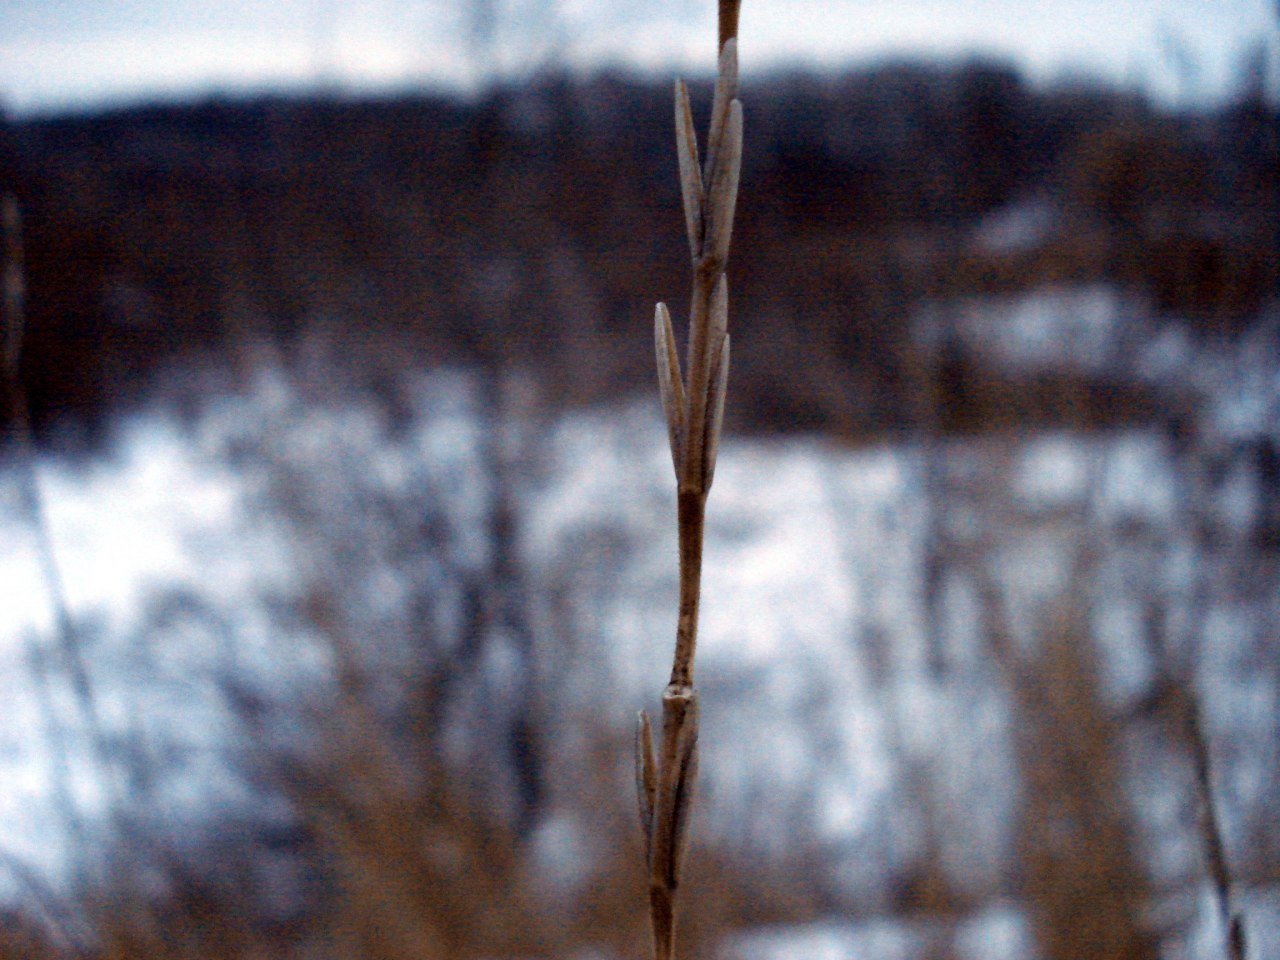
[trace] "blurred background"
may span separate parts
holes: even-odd
[[[516,1],[128,5],[8,1],[0,12],[0,185],[23,213],[9,234],[0,516],[0,958],[639,958],[648,954],[644,875],[631,769],[635,711],[655,708],[669,669],[677,597],[674,486],[652,369],[653,302],[682,315],[690,283],[672,136],[671,77],[689,76],[699,119],[709,106],[715,11],[701,0],[633,4]],[[1280,46],[1277,8],[1265,2],[895,4],[747,0],[742,22],[746,148],[731,275],[734,352],[726,438],[710,503],[699,680],[703,699],[702,773],[684,896],[682,954],[734,959],[1263,960],[1280,954]]]

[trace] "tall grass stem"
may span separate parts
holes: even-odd
[[[700,159],[687,86],[678,79],[675,85],[675,129],[682,202],[693,272],[686,365],[682,375],[668,306],[659,302],[655,312],[655,344],[659,389],[676,480],[679,563],[679,594],[675,650],[670,678],[662,698],[662,728],[656,750],[651,722],[645,712],[639,715],[636,740],[636,783],[649,872],[650,916],[655,960],[671,960],[675,954],[677,892],[687,839],[698,764],[699,706],[694,677],[707,495],[712,484],[725,407],[730,353],[727,266],[739,183],[743,130],[742,107],[738,98],[737,29],[740,0],[720,0],[718,68],[704,163]]]

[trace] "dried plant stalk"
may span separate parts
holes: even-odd
[[[676,896],[691,810],[698,760],[698,699],[693,685],[706,501],[712,482],[724,410],[729,365],[728,288],[724,273],[729,254],[742,153],[742,108],[738,99],[737,28],[740,0],[720,0],[720,52],[705,167],[701,166],[687,89],[681,80],[675,84],[675,121],[681,192],[694,276],[686,367],[682,376],[668,308],[660,302],[655,311],[655,341],[660,392],[677,483],[680,584],[676,643],[671,678],[664,692],[662,730],[656,752],[649,717],[640,713],[636,743],[636,775],[639,809],[649,871],[649,895],[655,959],[674,958]]]

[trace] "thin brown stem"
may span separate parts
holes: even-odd
[[[722,48],[727,40],[736,38],[738,34],[738,26],[741,0],[719,0],[719,46]]]
[[[676,646],[670,682],[672,686],[692,686],[700,596],[706,496],[698,493],[681,493],[678,498],[678,521],[680,576],[680,587]]]
[[[640,713],[636,744],[636,784],[649,868],[650,910],[655,960],[673,960],[678,886],[698,766],[698,697],[693,685],[707,498],[713,479],[724,408],[729,363],[728,288],[724,272],[728,259],[741,160],[742,110],[737,97],[737,1],[721,3],[721,48],[705,166],[701,167],[686,87],[677,81],[675,118],[681,188],[693,273],[686,369],[682,377],[667,307],[658,303],[655,319],[655,343],[660,391],[676,478],[680,585],[676,643],[670,681],[663,695],[663,721],[659,748],[655,751],[649,719]]]

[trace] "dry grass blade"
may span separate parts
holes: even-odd
[[[656,308],[655,325],[655,346],[661,398],[668,430],[669,443],[677,478],[681,474],[683,467],[682,450],[687,429],[685,420],[686,400],[669,312],[664,304],[659,303]]]
[[[691,688],[671,685],[663,696],[663,725],[659,772],[652,822],[652,830],[648,840],[651,914],[654,936],[655,956],[662,960],[673,957],[676,896],[686,843],[697,769],[698,711],[696,692]]]
[[[703,227],[702,198],[703,194],[703,184],[699,166],[698,148],[687,87],[682,80],[677,80],[675,87],[677,147],[682,198],[691,253],[691,257],[696,261],[700,251]]]
[[[737,98],[738,76],[737,43],[735,38],[724,43],[720,54],[716,84],[711,114],[704,181],[711,181],[719,162],[719,156],[724,132],[731,104]]]
[[[708,222],[705,227],[707,234],[703,255],[722,267],[728,259],[738,187],[742,146],[742,113],[740,101],[734,99],[729,106],[726,127],[720,147],[721,155],[712,175],[708,203]]]
[[[720,345],[728,335],[728,288],[727,277],[721,274],[714,289],[710,304],[709,316],[710,322],[708,336],[710,348],[709,352],[714,364],[719,360]],[[713,394],[715,389],[711,389],[708,394]]]
[[[727,334],[723,339],[720,352],[712,371],[712,401],[707,410],[708,421],[705,431],[704,488],[710,490],[713,481],[726,397],[730,352],[730,339]]]
[[[661,785],[657,808],[664,821],[655,838],[660,841],[660,857],[654,856],[654,875],[660,874],[665,887],[674,891],[677,887],[686,843],[692,796],[696,780],[698,731],[698,702],[696,692],[691,688],[669,688],[663,698],[664,727],[663,732],[663,763],[671,772]]]

